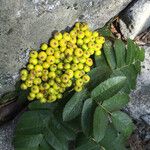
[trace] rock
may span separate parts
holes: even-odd
[[[120,15],[120,26],[122,34],[126,37],[133,39],[138,35],[144,31],[149,27],[150,27],[150,1],[148,0],[136,0],[131,3],[129,7],[128,6],[125,10],[124,9]]]
[[[146,115],[142,115],[141,118],[142,120],[150,126],[150,114],[144,114]]]
[[[15,124],[16,124],[14,120],[0,127],[0,150],[14,150],[14,148],[12,144],[13,136],[14,136],[14,132]]]
[[[27,62],[28,58],[29,49],[33,48],[38,49],[39,45],[43,42],[47,42],[50,37],[51,37],[51,33],[55,30],[59,30],[59,31],[64,29],[68,26],[72,26],[76,21],[84,21],[88,23],[92,29],[95,29],[101,27],[109,20],[117,14],[127,6],[132,0],[92,0],[62,0],[64,1],[58,0],[28,0],[24,1],[20,0],[11,0],[13,1],[0,0],[0,46],[0,53],[1,51],[0,60],[1,64],[0,69],[0,95],[8,91],[14,90],[14,86],[18,77],[18,73],[21,68],[24,67]]]
[[[136,91],[135,89],[131,94],[131,99],[130,103],[129,103],[127,108],[129,113],[134,119],[138,119],[139,120],[143,115],[145,116],[149,114],[150,114],[150,58],[150,47],[146,47],[145,45],[145,59],[143,63],[142,64],[142,68],[141,73],[138,78],[137,83]],[[150,123],[150,117],[147,117],[146,121]]]

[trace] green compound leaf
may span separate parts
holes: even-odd
[[[116,77],[110,78],[100,84],[92,91],[91,96],[94,100],[98,101],[102,101],[107,99],[113,96],[114,95],[123,88],[126,81],[126,77],[124,76],[120,76]]]
[[[118,39],[116,41],[115,39],[114,48],[116,57],[117,67],[118,68],[119,68],[125,65],[125,52],[126,54],[125,44],[121,41],[123,40]]]
[[[67,103],[64,108],[63,113],[63,119],[64,121],[68,121],[73,119],[78,116],[81,112],[82,111],[83,101],[89,97],[89,93],[86,89],[80,92],[76,92]]]
[[[104,108],[111,112],[114,111],[118,110],[124,107],[129,101],[129,96],[126,94],[122,93],[122,94],[119,93],[115,95],[107,100],[104,101],[102,105]]]
[[[15,134],[14,143],[15,149],[26,149],[44,150],[44,148],[46,149],[51,150],[58,149],[62,146],[62,150],[68,150],[68,140],[72,140],[75,139],[75,134],[73,130],[65,125],[64,123],[59,120],[48,110],[37,110],[35,111],[31,111],[25,112],[22,116],[22,117],[17,126]],[[49,147],[47,148],[44,147]]]
[[[125,137],[129,137],[134,129],[134,125],[130,117],[126,114],[120,111],[117,111],[112,113],[112,117],[110,118],[112,118],[112,122],[117,131],[122,133]]]
[[[115,69],[116,68],[116,64],[115,55],[112,47],[112,43],[110,41],[106,41],[104,44],[104,49],[103,47],[104,52],[107,62],[111,69]]]
[[[131,39],[127,39],[127,50],[126,59],[126,63],[127,65],[132,64],[135,58],[136,50],[136,46],[132,40]]]
[[[94,103],[92,99],[90,98],[88,99],[84,102],[84,103],[81,116],[81,121],[82,131],[87,135],[91,134],[90,133],[90,131],[92,127],[91,126],[93,117],[92,119],[92,115],[94,111],[93,112],[94,104]]]
[[[97,106],[97,107],[94,114],[93,127],[93,135],[96,142],[100,142],[103,138],[105,136],[105,132],[107,128],[108,122],[109,122],[107,113],[99,106]]]

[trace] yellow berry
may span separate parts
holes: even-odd
[[[94,48],[95,46],[94,42],[89,42],[88,44],[88,48]]]
[[[60,52],[59,51],[55,51],[54,53],[54,57],[57,59],[58,58],[60,58]]]
[[[84,38],[85,35],[83,31],[79,31],[77,35],[79,39],[80,37],[80,39]]]
[[[82,70],[84,66],[83,63],[79,63],[78,65],[78,69],[81,70]]]
[[[34,94],[36,93],[30,92],[29,94],[29,98],[30,97],[34,99],[36,95]]]
[[[33,85],[31,88],[31,92],[35,93],[36,95],[39,91],[39,87],[37,85]]]
[[[43,62],[43,65],[42,65],[44,69],[48,69],[50,66],[51,65],[47,62]]]
[[[86,65],[85,67],[84,65],[84,70],[85,72],[89,72],[90,71],[90,67]]]
[[[72,64],[71,67],[72,70],[75,71],[78,69],[78,65],[76,64]]]
[[[37,77],[41,77],[42,75],[42,71],[40,72],[38,72],[34,75]]]
[[[26,84],[24,83],[22,83],[21,86],[20,86],[22,90],[26,90],[28,88]]]
[[[88,28],[89,28],[87,23],[83,23],[80,25],[80,29],[83,31],[88,30]]]
[[[70,56],[73,54],[73,49],[69,48],[65,50],[65,55]]]
[[[98,37],[99,35],[100,34],[96,31],[94,31],[92,35],[95,37]]]
[[[48,47],[46,51],[46,54],[49,55],[53,55],[54,53],[54,49],[52,47]]]
[[[48,83],[48,84],[52,86],[53,84],[54,86],[54,82],[55,83],[53,79],[50,79]]]
[[[45,90],[49,89],[50,87],[51,86],[47,83],[44,83],[43,86]]]
[[[66,32],[63,34],[63,38],[67,41],[71,40],[70,39],[70,34]]]
[[[60,52],[64,52],[66,48],[67,47],[60,47]]]
[[[36,65],[38,62],[39,61],[35,58],[30,58],[29,61],[30,64]]]
[[[45,99],[44,97],[40,99],[41,104],[42,103],[46,103],[47,99],[46,101],[46,97]]]
[[[82,56],[82,57],[79,58],[80,63],[85,63],[86,62],[86,58]]]
[[[90,80],[90,76],[86,74],[82,77],[84,83],[88,83]]]
[[[92,32],[88,30],[85,31],[85,36],[88,37],[90,37],[92,34]]]
[[[82,39],[78,39],[77,41],[77,45],[83,45],[83,40]]]
[[[64,69],[67,69],[65,70],[70,69],[70,67],[71,67],[69,63],[65,63],[67,64],[64,64]]]
[[[52,63],[53,65],[55,61],[55,57],[53,56],[48,56],[46,60],[51,66]]]
[[[44,68],[40,65],[36,65],[35,68],[36,73],[37,72],[41,72],[43,69]]]
[[[66,84],[67,87],[71,87],[72,83],[72,80],[69,80]]]
[[[31,58],[37,58],[38,54],[38,52],[34,50],[32,50],[29,55]]]
[[[41,83],[41,79],[39,78],[35,78],[33,81],[33,82],[35,85],[39,85]]]
[[[70,68],[68,71],[67,69],[65,73],[69,76],[69,78],[73,78],[74,73]]]
[[[27,98],[30,102],[31,101],[35,99],[29,96],[27,96]]]
[[[63,63],[61,61],[57,66],[58,69],[62,70],[63,68]]]
[[[50,42],[50,46],[53,48],[57,48],[59,45],[58,40],[54,39],[53,38]]]
[[[62,33],[58,32],[57,31],[54,35],[54,38],[57,40],[61,40],[63,36],[62,37]]]
[[[83,75],[82,74],[80,70],[76,70],[74,73],[74,77],[78,79],[79,78]]]
[[[73,62],[76,64],[80,62],[78,57],[74,56],[76,57],[73,57]]]
[[[40,49],[45,51],[48,47],[49,46],[45,43],[43,43],[40,48],[42,48]]]
[[[81,26],[80,22],[76,22],[78,23],[75,23],[75,27],[80,28],[80,24]]]
[[[68,42],[64,39],[62,39],[59,41],[59,45],[62,47],[66,47],[67,43]]]
[[[57,65],[56,64],[52,64],[50,67],[50,70],[53,72],[57,70]]]
[[[44,61],[46,60],[47,56],[47,55],[44,51],[40,51],[42,52],[39,52],[38,56],[39,60]]]
[[[26,80],[25,83],[27,87],[31,87],[33,83],[34,82],[30,80]]]
[[[105,42],[105,38],[101,36],[96,38],[96,43],[99,44],[103,44]]]
[[[56,90],[60,89],[59,88],[58,84],[56,83],[53,84],[53,89]]]
[[[83,44],[82,47],[83,50],[88,50],[88,48],[87,44]]]
[[[86,60],[86,64],[89,66],[92,66],[93,64],[93,60],[91,58],[87,58]]]
[[[89,51],[85,51],[83,55],[84,58],[89,58],[90,56],[90,52]]]
[[[70,32],[70,36],[73,37],[74,37],[78,34],[77,33],[75,30],[71,30]]]
[[[57,95],[57,99],[61,99],[62,98],[62,94],[60,93]]]
[[[82,86],[83,84],[83,80],[81,79],[77,79],[75,82],[76,86]]]
[[[82,87],[80,86],[75,86],[74,89],[76,92],[80,92],[82,89]]]
[[[96,56],[100,56],[101,55],[101,51],[99,50],[100,51],[96,51],[95,54]]]
[[[49,72],[48,77],[52,79],[54,79],[56,77],[56,73],[54,72]]]
[[[30,70],[34,69],[34,65],[32,64],[28,64],[27,67],[28,70]]]
[[[86,37],[84,37],[83,42],[86,44],[90,42],[90,38]]]
[[[61,76],[62,82],[67,83],[69,80],[69,75],[65,74],[64,74]]]
[[[55,80],[57,83],[61,83],[61,79],[58,77],[56,77]]]
[[[24,70],[21,70],[20,74],[22,75],[20,76],[27,76],[28,75],[28,71],[26,69],[22,69]]]
[[[42,75],[42,79],[43,81],[47,81],[48,79],[48,75]]]
[[[81,48],[76,48],[74,52],[76,56],[81,57],[83,54],[83,52]]]

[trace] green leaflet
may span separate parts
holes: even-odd
[[[103,107],[98,106],[97,107],[94,114],[93,127],[93,135],[96,142],[100,142],[103,138],[105,136],[105,132],[108,124],[108,116],[106,112],[101,108]]]
[[[112,117],[110,118],[112,118],[112,122],[117,131],[121,132],[125,137],[129,137],[131,134],[134,128],[134,125],[132,121],[128,115],[120,111],[117,111],[112,113]]]
[[[113,96],[114,95],[124,87],[124,83],[126,82],[126,77],[124,76],[120,76],[116,77],[110,78],[100,84],[94,89],[93,90],[91,94],[91,96],[94,100],[98,101],[102,101],[107,99]]]
[[[86,86],[87,88],[91,90],[101,83],[101,82],[105,80],[110,76],[111,72],[111,69],[110,71],[109,67],[104,67],[98,66],[100,67],[93,68],[89,73],[90,79],[91,77],[90,81]]]
[[[20,135],[15,137],[15,143],[14,141],[15,148],[24,148],[29,149],[34,148],[32,149],[38,150],[39,146],[43,139],[43,135],[41,134],[32,134],[34,135],[31,134],[29,135],[22,135],[24,136]]]
[[[81,116],[81,121],[82,131],[87,135],[91,134],[90,133],[91,127],[92,129],[91,123],[92,125],[92,118],[93,120],[92,116],[93,112],[94,104],[93,100],[90,98],[88,99],[84,102],[84,103]]]
[[[115,54],[116,58],[117,68],[119,68],[125,65],[125,52],[126,54],[125,44],[121,41],[123,40],[118,39],[116,40],[115,41],[114,46]]]
[[[104,49],[103,47],[104,52],[107,62],[111,69],[115,69],[116,68],[116,64],[115,57],[111,42],[110,41],[106,41],[104,45]]]
[[[100,27],[99,31],[102,36],[106,37],[113,36],[108,26],[105,26],[101,28]]]
[[[126,59],[126,63],[127,65],[132,64],[132,63],[134,60],[136,53],[136,47],[134,43],[131,39],[127,39],[127,50]]]
[[[63,113],[63,119],[64,121],[68,121],[73,119],[78,116],[81,112],[83,104],[83,101],[88,98],[89,94],[89,93],[86,89],[80,92],[76,92],[67,103],[64,108]]]
[[[104,108],[111,112],[114,111],[118,110],[124,107],[129,101],[129,96],[128,95],[123,93],[121,94],[120,95],[119,93],[115,95],[107,100],[104,101],[102,105]]]

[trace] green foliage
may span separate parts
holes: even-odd
[[[68,145],[69,141],[76,140],[76,150],[98,150],[102,149],[111,150],[126,150],[126,143],[127,139],[132,133],[134,129],[134,124],[129,116],[120,110],[129,102],[129,94],[136,86],[136,82],[137,76],[140,72],[141,68],[141,63],[144,59],[144,50],[138,47],[132,40],[128,39],[126,45],[123,41],[114,38],[108,28],[104,28],[99,31],[107,38],[103,48],[102,55],[95,57],[95,65],[89,73],[91,80],[86,86],[84,90],[78,93],[65,94],[62,100],[58,102],[50,104],[41,104],[37,102],[34,102],[29,105],[29,111],[25,112],[20,119],[16,129],[14,141],[15,149],[20,150],[68,150]]]
[[[100,84],[91,92],[91,96],[94,100],[98,101],[102,101],[111,97],[121,90],[123,88],[124,84],[126,81],[126,77],[122,76],[120,76],[116,77],[110,78]]]
[[[87,90],[86,89],[84,90],[80,91],[82,92],[75,93],[72,97],[67,103],[64,108],[63,113],[63,119],[64,121],[68,121],[73,119],[79,115],[82,109],[83,102],[87,97],[88,99],[89,94]]]
[[[103,108],[99,106],[97,106],[97,107],[94,114],[93,125],[93,132],[94,140],[95,138],[96,142],[100,142],[103,138],[105,134],[105,132],[107,128],[108,122],[108,118],[107,114]]]

